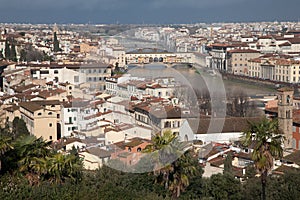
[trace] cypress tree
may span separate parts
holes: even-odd
[[[229,152],[226,157],[226,158],[224,162],[224,173],[232,174],[233,173],[232,170],[232,154],[233,153]]]
[[[2,54],[3,50],[2,48],[0,51],[0,59],[4,58],[3,53]]]
[[[59,45],[59,41],[58,41],[56,32],[54,32],[54,36],[53,45],[54,48],[53,49],[54,52],[58,52],[60,50]]]
[[[14,42],[12,42],[10,53],[10,59],[16,62],[17,60],[16,54],[16,50]]]
[[[5,44],[5,58],[8,59],[9,59],[11,54],[10,51],[10,46],[8,42],[8,39],[6,39]]]
[[[23,49],[21,49],[20,54],[20,61],[27,61],[26,55],[27,57],[27,52]]]

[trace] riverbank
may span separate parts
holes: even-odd
[[[232,92],[237,92],[242,91],[247,94],[251,96],[258,95],[273,95],[277,93],[277,88],[276,88],[274,83],[266,83],[262,81],[249,80],[244,77],[243,78],[231,74],[227,74],[216,72],[218,75],[222,77],[225,88],[227,92],[227,93]],[[198,66],[194,67],[195,71],[196,74],[200,74],[202,76],[211,76],[213,79],[213,75],[209,74],[209,69],[204,67]]]

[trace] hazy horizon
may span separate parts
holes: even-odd
[[[186,24],[203,23],[258,22],[287,21],[298,21],[300,17],[298,13],[298,8],[300,5],[300,1],[296,0],[289,0],[285,1],[279,0],[254,0],[250,1],[242,0],[183,0],[185,1],[176,0],[91,0],[83,2],[78,0],[25,0],[21,1],[13,0],[0,0],[0,17],[1,23],[21,23],[44,24],[50,24],[54,23],[61,24],[151,24]]]

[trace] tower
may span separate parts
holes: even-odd
[[[54,32],[58,33],[59,31],[57,24],[55,23],[53,27],[53,34]]]
[[[278,89],[278,121],[280,130],[282,131],[285,137],[284,146],[284,148],[293,148],[292,144],[293,134],[293,99],[294,89],[285,87],[283,88]]]

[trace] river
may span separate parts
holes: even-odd
[[[240,81],[228,80],[224,80],[220,74],[214,74],[208,71],[204,68],[199,67],[193,68],[189,68],[185,66],[180,65],[175,67],[169,68],[162,64],[146,64],[148,65],[136,66],[132,65],[128,66],[128,71],[127,73],[133,76],[144,77],[148,78],[167,77],[174,77],[176,81],[179,81],[185,85],[187,85],[191,88],[196,91],[202,91],[208,88],[211,94],[213,93],[218,94],[225,92],[227,94],[238,93],[242,92],[248,96],[262,95],[266,95],[275,94],[277,90],[271,89],[266,87],[258,86]]]

